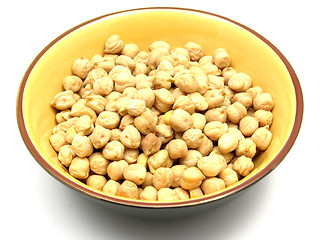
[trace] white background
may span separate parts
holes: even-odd
[[[190,1],[137,1],[79,1],[6,1],[1,4],[1,35],[0,39],[1,83],[0,93],[1,103],[0,131],[1,135],[1,178],[0,189],[1,193],[0,216],[1,220],[0,233],[3,239],[161,239],[320,239],[319,228],[319,175],[320,169],[319,160],[319,96],[320,88],[319,69],[320,43],[319,24],[320,20],[317,1],[204,1],[200,0]],[[38,53],[52,40],[70,28],[89,19],[115,11],[133,8],[151,6],[171,6],[193,8],[212,12],[233,19],[253,29],[271,41],[286,57],[294,68],[302,86],[305,106],[303,124],[295,144],[285,159],[275,170],[246,193],[234,201],[204,214],[176,220],[152,221],[132,218],[112,213],[81,198],[44,171],[30,155],[21,139],[16,122],[15,105],[19,84],[28,66]]]

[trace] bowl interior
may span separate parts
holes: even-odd
[[[273,140],[268,150],[255,159],[255,168],[250,175],[230,188],[235,188],[260,172],[273,160],[286,143],[294,125],[296,110],[296,99],[295,90],[289,73],[285,65],[276,53],[263,41],[255,35],[236,24],[225,19],[216,16],[194,11],[165,9],[150,9],[148,10],[138,10],[113,14],[99,18],[63,35],[51,43],[38,57],[30,67],[31,72],[26,74],[25,78],[26,84],[22,83],[22,115],[26,130],[33,145],[43,159],[36,159],[43,165],[52,166],[55,170],[54,176],[59,178],[70,179],[74,185],[90,189],[86,185],[72,178],[58,161],[56,153],[52,148],[48,140],[52,128],[55,124],[55,111],[50,107],[50,103],[55,94],[62,90],[62,81],[64,77],[71,74],[71,64],[77,58],[84,56],[90,58],[97,53],[102,54],[105,41],[111,34],[118,34],[127,43],[135,43],[143,50],[147,50],[152,41],[161,40],[168,42],[173,48],[184,46],[187,41],[194,41],[203,46],[206,55],[210,55],[214,49],[221,47],[227,49],[232,59],[232,66],[239,71],[249,74],[253,80],[253,84],[261,86],[264,91],[272,94],[275,104],[273,111],[274,119],[271,129],[273,136]],[[101,193],[91,189],[91,192]]]

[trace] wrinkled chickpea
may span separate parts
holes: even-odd
[[[171,159],[175,159],[182,158],[186,156],[188,152],[188,148],[186,142],[181,139],[174,139],[169,142],[166,147],[168,151],[169,155]]]
[[[69,167],[73,159],[76,155],[74,151],[72,146],[70,145],[65,145],[61,146],[59,151],[58,154],[58,159],[65,167]]]
[[[228,167],[223,169],[222,169],[219,174],[218,177],[222,179],[225,183],[226,188],[227,187],[239,181],[238,177],[237,172],[236,172],[232,169]]]
[[[237,148],[238,144],[238,139],[234,134],[230,133],[225,133],[219,138],[218,143],[219,151],[223,154],[225,154],[231,152]]]
[[[204,175],[208,177],[212,177],[217,176],[224,167],[226,167],[226,163],[223,157],[217,154],[206,157],[202,157],[197,163],[197,167],[201,170]]]
[[[238,102],[235,102],[228,107],[226,111],[227,111],[227,116],[230,121],[234,123],[239,123],[240,120],[247,115],[247,110],[244,105]]]
[[[156,153],[160,148],[162,143],[161,139],[154,134],[152,133],[150,133],[142,140],[141,145],[142,150],[146,155],[150,155]]]
[[[181,177],[180,182],[181,187],[185,189],[186,190],[191,190],[196,188],[200,186],[205,177],[201,171],[196,167],[190,167],[184,171]]]
[[[174,174],[171,168],[163,167],[159,167],[161,168],[156,169],[153,176],[152,182],[154,186],[157,190],[160,190],[162,188],[167,188],[171,187],[174,178]]]
[[[195,150],[188,150],[188,152],[186,156],[182,158],[179,159],[179,164],[184,165],[188,167],[197,166],[197,162],[202,158],[202,154],[199,151]]]
[[[138,190],[138,188],[136,184],[128,180],[125,180],[119,187],[118,189],[117,196],[125,197],[127,198],[134,199],[138,199],[139,195]]]
[[[95,152],[88,158],[89,162],[90,169],[95,173],[101,175],[106,175],[107,173],[107,168],[109,164],[109,161],[105,158],[103,156],[101,152]]]
[[[193,128],[203,130],[205,126],[206,122],[206,117],[202,114],[199,113],[195,113],[191,115],[193,126]]]
[[[183,132],[191,128],[192,126],[192,120],[191,115],[186,111],[181,109],[177,109],[173,111],[171,116],[169,120],[170,124],[171,127],[177,132]]]
[[[140,151],[137,149],[127,148],[126,147],[123,155],[123,159],[129,163],[127,164],[132,164],[137,162]]]
[[[74,76],[69,76],[65,77],[62,83],[63,84],[63,88],[66,90],[70,90],[74,92],[78,92],[80,89],[82,85],[82,80],[78,76],[72,75]]]
[[[182,136],[182,141],[183,139],[189,149],[195,149],[199,147],[201,145],[204,135],[200,129],[190,129],[186,131],[185,131]]]
[[[261,93],[253,99],[253,106],[255,110],[260,110],[260,109],[268,111],[272,110],[272,109],[274,105],[273,98],[272,100],[271,94],[267,93]]]
[[[228,53],[227,52],[224,48],[217,48],[213,53],[212,57],[212,61],[215,65],[221,69],[226,68],[224,67],[229,67],[230,63],[231,63],[231,59]]]
[[[123,159],[124,149],[124,145],[119,141],[111,141],[106,144],[102,151],[103,156],[107,159],[110,160],[119,160]]]
[[[72,176],[78,179],[87,179],[89,176],[89,170],[90,172],[89,164],[89,160],[86,158],[75,157],[71,162],[71,163],[69,167],[69,172],[71,175]]]
[[[171,159],[167,150],[163,149],[154,154],[149,157],[147,161],[148,167],[151,173],[154,173],[156,169],[160,168],[161,167],[171,167],[173,163],[173,160]]]
[[[57,94],[56,95],[53,99],[51,103],[51,105],[57,109],[58,110],[65,110],[72,107],[76,102],[77,100],[77,98],[74,92],[70,90],[66,90]]]
[[[254,114],[254,118],[258,121],[260,126],[262,127],[268,125],[270,126],[271,125],[273,120],[273,116],[272,112],[261,109],[259,110],[257,110]]]
[[[205,135],[211,139],[211,140],[215,141],[219,140],[220,137],[227,132],[228,128],[228,125],[225,123],[224,123],[217,121],[211,121],[213,122],[209,122],[205,125],[204,130]]]
[[[259,123],[254,117],[248,116],[246,116],[242,118],[239,123],[239,128],[243,135],[247,137],[252,135],[258,128],[259,127]]]
[[[123,171],[123,175],[126,180],[129,180],[133,182],[137,185],[139,185],[143,183],[145,179],[146,175],[146,168],[139,164],[135,163],[136,164],[131,164],[125,167]]]
[[[272,134],[270,130],[268,125],[266,125],[266,126],[258,128],[253,134],[251,137],[254,142],[255,143],[257,148],[261,150],[266,150],[270,144],[272,139]]]
[[[146,186],[140,194],[140,196],[139,196],[141,200],[157,201],[156,200],[158,199],[158,192],[156,188],[152,186]]]
[[[77,59],[76,59],[72,65],[72,70],[73,74],[74,74],[79,77],[79,78],[84,79],[86,78],[88,73],[90,72],[91,68],[90,62],[87,57],[82,57]]]
[[[120,181],[119,180],[124,178],[123,173],[126,166],[127,168],[128,164],[125,160],[121,160],[119,161],[114,161],[109,164],[107,168],[107,173],[110,178],[116,181]]]
[[[124,44],[123,40],[121,40],[119,35],[111,35],[107,40],[104,47],[104,52],[108,54],[115,54],[121,52],[124,46]]]
[[[206,119],[207,122],[218,121],[222,123],[225,123],[227,120],[227,115],[226,108],[222,107],[218,108],[213,108],[207,111],[206,112],[204,115]]]
[[[107,183],[107,179],[103,176],[99,175],[91,175],[87,178],[86,183],[87,185],[95,189],[102,191],[105,184]]]
[[[89,156],[93,153],[93,146],[89,138],[81,133],[78,133],[74,138],[71,144],[73,148],[75,153],[78,157],[83,158]]]
[[[211,177],[204,180],[201,185],[201,188],[205,195],[206,194],[210,194],[225,188],[226,185],[225,184],[224,180],[220,179],[222,178],[215,177]]]
[[[233,90],[237,92],[244,92],[249,89],[252,85],[252,80],[250,76],[244,73],[236,73],[229,79],[228,84],[228,86]]]
[[[213,144],[212,140],[211,140],[206,136],[204,136],[201,144],[197,149],[202,155],[203,156],[207,156],[213,149]]]
[[[102,190],[104,192],[108,195],[116,196],[119,188],[120,187],[120,183],[114,180],[110,179],[111,180],[108,180],[106,184],[104,186]]]
[[[241,156],[237,158],[237,159],[233,164],[233,169],[240,175],[244,177],[248,175],[253,169],[254,168],[254,164],[251,159],[251,158],[245,156]]]
[[[256,144],[254,142],[251,138],[247,138],[240,140],[236,149],[236,154],[237,156],[241,156],[243,155],[247,157],[252,158],[255,156],[256,152]]]
[[[174,190],[169,188],[161,188],[158,192],[158,201],[163,202],[168,202],[180,200],[178,193]]]
[[[141,136],[139,131],[132,125],[128,125],[121,133],[120,136],[120,140],[123,145],[129,148],[137,148],[140,146],[141,140]]]
[[[98,116],[95,122],[95,126],[100,125],[105,128],[108,129],[113,129],[118,127],[120,122],[120,117],[118,113],[109,111],[102,111]]]

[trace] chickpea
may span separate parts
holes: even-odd
[[[224,48],[217,48],[213,53],[212,57],[212,61],[217,67],[221,69],[226,67],[230,67],[229,66],[231,62],[231,59],[229,55]]]
[[[188,94],[188,96],[192,102],[195,106],[195,109],[198,111],[204,111],[208,109],[209,105],[207,99],[198,92],[196,92]],[[192,114],[191,112],[190,114]]]
[[[93,86],[94,83],[99,79],[107,76],[107,72],[104,69],[100,68],[97,68],[93,69],[89,72],[88,72],[87,76],[84,81],[83,83],[83,87],[84,86],[90,85],[89,84]]]
[[[187,42],[185,46],[185,47],[187,50],[190,56],[190,59],[193,61],[197,61],[204,56],[204,53],[202,48],[199,44],[192,42]]]
[[[218,146],[214,146],[212,151],[211,152],[208,156],[211,157],[214,155],[218,155],[218,157],[222,157],[224,159],[225,163],[229,163],[233,158],[234,157],[234,153],[232,152],[227,153],[225,154],[221,154],[221,153]]]
[[[177,194],[179,199],[181,200],[185,200],[189,198],[189,192],[184,189],[180,187],[177,187],[173,189]]]
[[[136,94],[134,99],[140,99],[145,101],[146,108],[151,108],[153,106],[155,99],[155,95],[151,88],[149,87],[141,89],[139,89]]]
[[[124,146],[121,142],[117,141],[111,141],[106,144],[102,151],[103,156],[107,159],[110,160],[119,160],[123,159],[124,150]]]
[[[71,110],[69,109],[65,109],[67,110],[60,111],[60,112],[56,114],[56,119],[57,123],[61,123],[64,122],[72,117],[71,112]]]
[[[102,190],[104,192],[109,195],[116,196],[119,188],[120,187],[120,183],[117,182],[111,179],[109,180],[108,180],[106,184],[104,186]]]
[[[125,44],[121,52],[121,54],[122,54],[129,57],[133,59],[133,58],[137,56],[137,55],[140,51],[139,47],[135,44],[131,43],[132,44]]]
[[[158,190],[162,188],[167,188],[171,186],[174,178],[173,172],[171,168],[163,167],[159,167],[161,168],[156,169],[154,173],[152,182],[153,182],[154,187]]]
[[[75,153],[71,145],[65,145],[60,147],[60,150],[58,154],[58,159],[65,167],[69,167],[72,161],[76,154]]]
[[[218,121],[222,123],[226,123],[227,117],[227,113],[225,108],[223,107],[219,107],[221,108],[214,108],[207,111],[206,112],[204,115],[208,123],[214,121]]]
[[[208,76],[211,75],[217,75],[215,76],[221,75],[221,70],[215,65],[211,63],[208,63],[201,65],[201,67],[205,72]]]
[[[239,141],[239,143],[236,149],[236,154],[237,156],[241,156],[243,155],[247,157],[252,158],[255,156],[256,152],[256,145],[252,139],[250,138],[246,138],[244,139]]]
[[[116,62],[115,60],[116,65],[119,65],[129,68],[131,71],[135,69],[136,65],[136,63],[131,57],[124,55],[120,55],[116,60]]]
[[[198,62],[199,62],[200,65],[211,64],[212,64],[212,56],[206,56],[208,55],[201,57]]]
[[[128,106],[130,103],[132,99],[123,96],[121,97],[117,100],[115,104],[115,108],[119,115],[124,116],[128,114],[128,112],[126,106]]]
[[[80,89],[82,85],[82,79],[77,76],[73,75],[74,76],[68,76],[64,78],[62,83],[65,90],[70,90],[74,92],[78,92]]]
[[[125,108],[128,112],[129,115],[136,117],[140,116],[144,111],[145,113],[146,107],[146,102],[144,100],[136,99],[132,99],[129,104],[125,106]]]
[[[125,44],[124,45],[124,41],[121,40],[119,35],[111,35],[107,40],[104,47],[104,52],[108,54],[115,54],[121,52]]]
[[[254,163],[252,162],[251,158],[245,156],[241,156],[237,158],[237,159],[233,164],[233,169],[240,175],[244,177],[248,175],[252,171],[254,167]]]
[[[154,134],[152,133],[150,133],[142,140],[141,145],[142,150],[147,156],[156,153],[160,148],[162,143],[161,139]]]
[[[174,175],[173,180],[171,186],[171,187],[175,188],[180,186],[180,180],[183,173],[188,167],[185,165],[175,165],[171,167],[172,173],[173,171],[173,177]]]
[[[235,102],[240,102],[242,104],[248,109],[252,106],[252,98],[250,94],[245,92],[240,92],[242,93],[237,93],[233,96],[232,100],[233,104]]]
[[[85,85],[82,85],[79,91],[78,92],[78,93],[82,99],[84,99],[88,96],[92,95],[93,93],[93,88],[92,84],[86,84],[88,85],[83,86]]]
[[[235,102],[228,107],[226,111],[227,111],[227,116],[230,121],[234,123],[239,123],[240,120],[247,115],[247,110],[244,105],[238,102]]]
[[[219,138],[218,143],[219,151],[223,154],[225,154],[231,152],[236,149],[238,145],[238,141],[237,137],[233,134],[229,133],[225,133]]]
[[[173,162],[169,155],[168,151],[164,149],[163,149],[150,156],[147,161],[148,166],[151,173],[154,173],[156,169],[160,168],[161,167],[166,167],[168,168],[172,166]]]
[[[217,89],[223,89],[224,87],[224,78],[220,76],[210,75],[208,77],[208,90]]]
[[[114,161],[109,164],[107,168],[107,173],[109,177],[113,180],[117,181],[122,179],[124,178],[123,173],[126,166],[127,168],[128,164],[125,160],[121,160],[119,161]]]
[[[260,127],[253,133],[251,137],[254,142],[255,143],[257,148],[261,150],[266,150],[270,144],[272,139],[272,134],[269,130],[269,126],[267,125],[263,127]]]
[[[174,190],[169,188],[161,188],[158,192],[158,201],[161,202],[168,202],[180,200],[178,193]]]
[[[49,139],[51,145],[55,150],[55,151],[59,152],[61,147],[65,145],[67,145],[67,143],[65,138],[66,134],[64,131],[58,131],[58,132],[50,136]]]
[[[169,52],[167,48],[156,48],[158,49],[154,49],[149,53],[148,57],[147,64],[152,70],[156,69],[158,65],[159,65],[161,61],[164,56],[168,56],[169,54]]]
[[[112,79],[106,76],[105,76],[95,80],[95,82],[93,84],[93,93],[98,95],[105,96],[111,93],[114,87],[114,83]]]
[[[208,109],[215,108],[222,106],[225,100],[226,94],[224,90],[225,89],[213,89],[208,91],[203,95],[208,103]]]
[[[200,186],[205,177],[200,170],[196,167],[190,167],[184,171],[181,177],[180,182],[181,187],[185,189],[186,190],[191,190]]]
[[[163,48],[169,51],[170,51],[171,47],[170,46],[167,42],[163,41],[155,41],[149,46],[149,50],[152,51],[156,49],[161,49]]]
[[[77,117],[73,117],[67,120],[68,121],[63,122],[58,125],[60,128],[58,129],[65,132],[69,130],[68,129],[74,126],[75,126],[75,125],[79,118]]]
[[[134,99],[136,94],[138,90],[134,87],[127,87],[129,88],[125,88],[123,91],[122,95],[123,97],[127,97],[131,99]]]
[[[138,199],[139,197],[138,188],[136,184],[128,180],[125,180],[120,186],[118,189],[117,196],[125,197],[127,198],[134,199]]]
[[[188,148],[186,142],[180,139],[173,139],[167,144],[167,148],[169,155],[171,159],[175,159],[182,158],[186,156],[188,152]]]
[[[82,79],[85,79],[88,73],[90,72],[91,68],[90,62],[86,57],[82,57],[75,60],[72,65],[72,72],[77,76]]]
[[[171,91],[171,92],[173,96],[175,101],[179,98],[178,97],[182,96],[186,96],[187,94],[183,92],[178,88],[176,88]]]
[[[183,71],[176,73],[174,77],[175,81],[175,85],[183,92],[188,93],[192,93],[196,91],[198,86],[197,87],[197,82],[193,75],[188,71]]]
[[[252,80],[250,76],[244,73],[236,73],[230,78],[228,82],[228,86],[233,90],[237,92],[244,92],[248,90],[252,85]]]
[[[146,174],[145,181],[140,185],[144,188],[148,186],[153,186],[153,182],[152,184],[153,178],[153,174],[151,172],[147,172]]]
[[[201,144],[197,149],[202,155],[202,156],[206,156],[212,151],[213,147],[213,142],[206,136],[204,136],[204,137]]]
[[[93,147],[91,142],[89,138],[81,133],[78,133],[74,138],[71,144],[73,148],[75,153],[78,157],[83,158],[91,155],[93,151]]]
[[[183,133],[182,140],[185,141],[186,144],[188,148],[196,149],[197,148],[201,145],[204,135],[200,129],[189,129]]]
[[[90,169],[95,173],[101,175],[106,175],[107,173],[107,168],[109,164],[109,161],[105,158],[103,156],[101,152],[95,152],[88,158],[89,162]]]
[[[88,135],[92,133],[94,128],[92,121],[88,115],[83,115],[76,121],[75,126],[75,130],[79,133],[83,133],[84,135]]]
[[[123,92],[124,90],[125,89],[129,87],[133,87],[136,85],[136,81],[135,77],[130,73],[132,72],[127,72],[123,71],[115,75],[114,82],[115,82],[114,89],[119,92]]]
[[[219,140],[222,135],[226,133],[228,129],[228,125],[225,123],[224,123],[217,121],[211,121],[213,122],[209,122],[205,125],[204,130],[205,135],[212,140],[215,141]]]
[[[141,136],[138,130],[132,125],[128,125],[121,133],[120,136],[120,140],[123,145],[129,148],[138,148],[140,145],[141,140]]]
[[[177,110],[174,110],[169,120],[170,124],[171,127],[177,132],[183,132],[191,128],[192,126],[192,119],[189,113],[186,111],[179,109],[175,109]]]
[[[261,109],[256,111],[255,110],[254,117],[258,121],[260,126],[262,127],[268,125],[270,126],[271,125],[273,120],[273,116],[272,112]]]
[[[89,160],[86,158],[74,157],[69,167],[69,172],[71,175],[72,176],[78,179],[87,179],[89,176],[89,170],[90,172],[89,164]]]
[[[225,183],[222,179],[215,177],[211,177],[204,180],[201,185],[201,188],[205,195],[206,194],[210,194],[218,191],[225,188]]]
[[[274,103],[270,93],[261,93],[253,99],[253,106],[255,110],[260,110],[260,109],[268,111],[272,110],[273,106],[274,108]]]
[[[227,187],[237,182],[238,182],[238,177],[237,172],[236,172],[232,169],[227,167],[220,171],[219,175],[217,176],[220,178],[225,182],[225,186]]]
[[[121,131],[120,129],[113,129],[109,132],[111,133],[110,140],[111,141],[120,141],[120,137]]]
[[[259,126],[259,122],[253,117],[249,116],[246,116],[242,118],[239,123],[239,128],[243,135],[246,136],[250,136],[257,130]]]
[[[230,133],[235,135],[238,140],[239,141],[245,138],[241,131],[237,128],[235,128],[229,127],[227,131],[227,133]]]
[[[127,166],[126,166],[123,171],[123,175],[126,180],[129,180],[133,182],[137,185],[139,185],[143,183],[145,179],[146,175],[146,168],[139,164],[131,164]]]
[[[107,182],[107,180],[104,176],[98,175],[92,175],[88,177],[86,181],[86,184],[91,187],[98,190],[102,191],[102,190],[104,186]]]
[[[200,187],[190,190],[189,191],[190,198],[194,198],[203,196],[204,195]]]
[[[120,117],[118,113],[109,111],[102,111],[98,116],[95,122],[95,126],[100,125],[107,129],[111,129],[116,128],[119,126],[120,121]]]
[[[195,111],[196,107],[192,100],[187,96],[181,95],[183,96],[179,96],[175,101],[172,108],[173,110],[177,109],[181,109],[187,111],[189,114],[193,114]]]
[[[158,193],[157,189],[155,187],[151,186],[146,186],[140,194],[140,199],[143,200],[156,201],[158,197],[157,198]]]
[[[230,67],[227,67],[223,69],[222,72],[222,76],[224,79],[225,84],[227,85],[229,80],[233,75],[237,73],[237,72],[234,68]]]
[[[171,76],[175,75],[174,74],[174,68],[172,64],[173,60],[172,62],[173,59],[165,56],[166,57],[163,57],[159,65],[158,64],[157,70],[161,72],[163,71],[167,73]]]
[[[163,144],[168,142],[173,139],[174,135],[174,132],[170,126],[165,124],[158,124],[160,125],[156,125],[156,136],[160,138],[160,139]]]
[[[159,89],[164,88],[169,90],[171,87],[172,82],[174,82],[174,81],[172,77],[168,72],[164,71],[158,71],[155,76],[155,78],[153,84],[154,89]]]
[[[138,149],[125,148],[124,155],[123,154],[123,159],[129,163],[127,164],[132,164],[137,162],[139,154],[140,153]]]
[[[224,159],[221,155],[216,154],[209,157],[202,157],[197,163],[197,167],[201,170],[204,175],[208,177],[212,177],[217,176],[222,169],[226,167],[226,163]]]
[[[87,96],[85,100],[86,100],[86,105],[92,109],[98,114],[99,114],[105,110],[105,107],[107,103],[107,100],[103,97],[99,95],[90,95],[92,96]]]
[[[61,92],[57,93],[51,102],[51,105],[58,110],[65,110],[72,107],[76,102],[76,97],[75,93],[70,90],[68,90]]]
[[[154,107],[158,109],[160,112],[164,113],[170,110],[171,109],[174,102],[174,98],[170,91],[164,88],[161,89],[155,90],[154,89],[155,98]]]
[[[110,72],[115,66],[115,60],[111,57],[107,56],[101,57],[101,55],[99,59],[91,60],[93,68],[96,69],[102,69],[106,71],[106,72]]]
[[[193,124],[193,128],[203,130],[206,123],[206,117],[202,114],[199,113],[195,113],[191,115],[192,120]]]
[[[188,167],[193,167],[197,166],[197,162],[202,158],[202,154],[199,151],[195,150],[188,150],[188,152],[186,156],[182,158],[179,159],[179,163],[180,165],[184,165]]]
[[[263,93],[263,89],[259,86],[254,86],[250,88],[246,91],[251,97],[253,99],[258,95],[262,93]]]
[[[71,144],[74,138],[77,134],[77,130],[76,132],[75,127],[74,125],[72,126],[66,131],[65,136],[65,141],[69,144]]]
[[[104,98],[108,101],[107,102],[105,106],[105,111],[110,111],[115,112],[117,111],[116,106],[117,100],[123,95],[120,93],[115,91],[113,92],[112,92],[107,96]]]

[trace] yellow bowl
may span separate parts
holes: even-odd
[[[281,162],[292,146],[298,134],[301,124],[303,112],[303,98],[301,89],[297,76],[289,63],[276,47],[259,34],[245,26],[227,18],[214,14],[196,10],[172,8],[146,8],[117,12],[98,17],[83,23],[62,34],[41,51],[31,64],[24,76],[21,83],[17,100],[17,115],[18,125],[23,139],[28,149],[41,166],[57,179],[79,192],[113,206],[133,206],[145,209],[168,209],[204,205],[213,206],[217,200],[224,199],[235,195],[253,184],[270,172]],[[71,74],[71,65],[74,60],[82,56],[92,57],[95,53],[103,53],[104,42],[111,34],[118,34],[127,43],[135,43],[144,51],[153,41],[160,40],[166,41],[173,47],[184,46],[187,41],[193,41],[202,45],[207,55],[211,55],[214,49],[221,47],[226,48],[232,59],[232,66],[239,71],[249,74],[253,80],[253,84],[261,86],[264,91],[272,94],[275,104],[273,111],[274,119],[271,129],[273,136],[273,140],[269,148],[255,159],[255,167],[251,174],[234,185],[216,193],[197,198],[182,201],[161,203],[127,199],[109,196],[97,190],[91,188],[70,176],[57,159],[57,154],[52,148],[48,140],[52,128],[55,124],[55,112],[50,106],[50,102],[57,92],[62,91],[62,81],[64,77]]]

